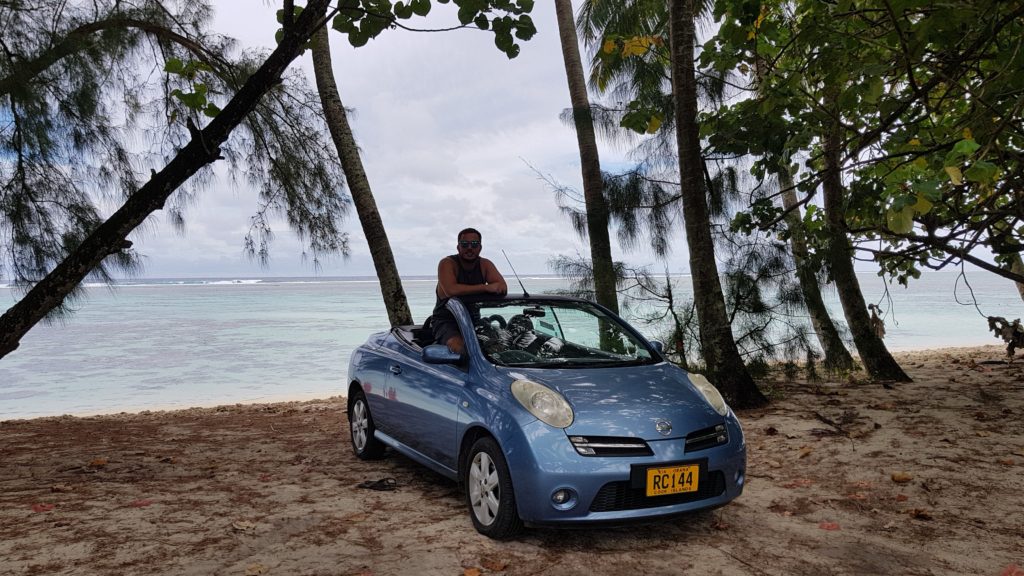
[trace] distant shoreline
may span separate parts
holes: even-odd
[[[120,407],[109,411],[90,411],[71,413],[38,414],[26,417],[0,418],[0,423],[55,418],[93,418],[117,416],[121,415],[130,416],[143,414],[185,412],[199,410],[215,410],[219,408],[271,406],[302,404],[334,403],[343,398],[343,387],[339,383],[338,394],[326,395],[316,393],[302,394],[264,395],[255,398],[221,402],[193,404],[182,403],[147,407],[143,406]],[[1005,347],[999,344],[935,348],[892,350],[898,362],[906,364],[926,362],[942,364],[955,356],[967,355],[980,365],[984,361],[1005,360]],[[1023,358],[1016,362],[1024,362]]]

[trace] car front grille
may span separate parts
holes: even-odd
[[[697,501],[721,495],[726,489],[723,471],[714,471],[699,479],[699,491],[687,493],[651,497],[645,496],[645,487],[633,488],[630,481],[623,481],[611,482],[603,486],[592,502],[590,508],[590,512],[601,512],[631,510],[673,505],[677,504]]]
[[[704,429],[698,430],[687,435],[685,442],[685,451],[689,453],[717,446],[728,443],[728,433],[724,423]]]
[[[626,437],[582,436],[569,436],[570,440],[578,453],[585,456],[651,456],[653,452],[646,442],[640,438]]]

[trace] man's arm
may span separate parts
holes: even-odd
[[[489,261],[481,259],[481,268],[486,284],[474,285],[460,284],[457,280],[457,264],[449,258],[443,258],[438,265],[438,276],[439,296],[446,298],[488,293],[498,293],[503,294],[507,289],[504,280]],[[495,278],[494,273],[498,281],[492,283],[488,278]],[[493,271],[493,273],[488,273],[488,263]]]
[[[504,295],[508,293],[507,284],[501,273],[497,269],[495,265],[488,259],[481,259],[481,266],[485,281],[488,286],[495,286],[493,293]]]

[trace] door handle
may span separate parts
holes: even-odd
[[[398,365],[391,365],[390,368],[391,373],[396,374],[401,374],[402,370],[400,366]]]

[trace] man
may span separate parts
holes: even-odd
[[[478,294],[488,294],[503,295],[507,293],[507,285],[501,274],[490,260],[479,257],[482,246],[480,232],[472,228],[467,228],[459,232],[457,239],[457,254],[444,257],[438,265],[438,280],[436,291],[437,302],[431,318],[431,325],[436,342],[446,344],[451,351],[462,355],[465,350],[465,343],[454,317],[445,307],[449,298]]]

